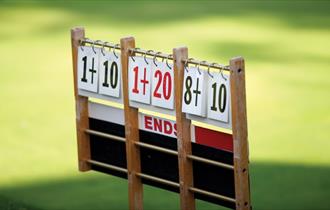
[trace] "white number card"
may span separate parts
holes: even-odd
[[[229,105],[230,98],[230,94],[229,75],[222,74],[219,72],[215,73],[210,73],[209,77],[208,88],[208,95],[207,116],[208,118],[224,122],[228,122],[229,112],[230,109]]]
[[[161,62],[155,60],[155,64],[153,61],[151,65],[152,73],[152,105],[173,110],[174,106],[174,79],[173,70],[174,72],[173,66],[167,63]]]
[[[78,88],[81,89],[93,92],[97,92],[98,90],[98,78],[99,58],[100,48],[83,46],[79,46],[81,47],[78,47],[78,78],[77,76],[78,82]]]
[[[100,55],[99,78],[99,93],[101,94],[110,96],[118,98],[120,97],[121,77],[122,68],[121,67],[121,61],[120,54],[118,54],[118,55],[113,52],[105,51],[106,50],[101,51]]]
[[[207,94],[206,90],[207,84],[207,78],[205,74],[205,71],[201,70],[199,70],[195,67],[190,67],[192,68],[185,69],[184,76],[183,88],[182,103],[182,112],[183,112],[200,116],[205,116],[206,114],[206,98]]]
[[[128,87],[129,85],[129,99],[138,102],[148,104],[150,104],[150,100],[151,80],[151,67],[152,59],[147,58],[138,56],[134,56],[129,58],[128,78],[129,82]]]

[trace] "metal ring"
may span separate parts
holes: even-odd
[[[118,59],[118,57],[116,53],[115,52],[116,47],[120,45],[119,44],[115,44],[113,48],[113,52],[114,56]]]
[[[170,54],[169,54],[166,59],[166,64],[170,70],[171,69],[172,69],[170,65],[168,63],[169,56],[170,57],[174,55]]]
[[[223,74],[222,68],[219,69],[219,70],[223,79],[226,81],[227,81],[227,79]],[[213,64],[217,64],[218,65],[217,63],[213,63]]]
[[[144,60],[146,64],[149,64],[146,59],[147,50],[146,52],[145,50],[144,56]]]
[[[92,49],[95,55],[96,53],[94,46],[95,44],[96,43],[100,41],[102,40],[95,40],[92,45]]]
[[[153,52],[153,50],[147,50],[146,52],[145,50],[144,56],[144,60],[147,65],[149,64],[146,59],[147,53],[149,52]]]
[[[156,61],[156,56],[159,54],[161,54],[161,52],[157,52],[157,54],[156,52],[153,58],[153,63],[154,63],[156,67],[158,66],[155,61]]]
[[[210,73],[210,69],[211,63],[209,63],[207,71],[208,75],[212,78],[214,78],[214,76]]]
[[[103,55],[104,56],[105,56],[104,49],[106,44],[110,42],[105,41],[107,42],[103,42],[101,50],[101,52]]]
[[[219,72],[220,72],[223,79],[227,81],[227,77],[226,79],[225,76],[224,77],[223,72],[221,68],[220,67]],[[215,67],[215,66],[220,64],[216,63],[212,63],[211,65]]]
[[[81,38],[79,41],[80,48],[83,52],[84,51],[83,46],[83,40]],[[86,39],[87,39],[87,38],[86,37]]]
[[[224,75],[222,69],[220,69],[221,76],[222,76],[225,81],[227,81],[227,79]]]
[[[200,75],[201,75],[200,67],[201,63],[205,63],[207,61],[200,61],[197,66],[197,69]]]
[[[188,71],[188,67],[187,69],[188,65],[188,62],[194,59],[192,58],[190,58],[186,60],[184,66],[184,67],[186,71],[187,73]]]
[[[136,51],[134,50],[139,50],[141,48],[131,48],[128,50],[132,52],[130,53],[134,53]]]
[[[134,53],[134,50],[137,50],[141,48],[131,48],[127,51],[131,51],[131,54]],[[131,59],[135,62],[135,58],[134,60],[133,55],[128,56],[132,58]]]

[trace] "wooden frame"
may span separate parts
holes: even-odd
[[[87,171],[91,169],[90,164],[86,161],[90,159],[90,141],[89,136],[84,131],[89,128],[88,113],[88,97],[78,95],[77,78],[77,66],[78,48],[80,44],[80,40],[85,39],[85,33],[84,28],[80,27],[71,29],[71,34],[72,57],[73,67],[74,91],[76,110],[76,131],[77,135],[78,155],[78,160],[79,164],[78,166],[80,171]]]
[[[133,37],[129,37],[121,39],[121,50],[122,72],[123,91],[124,103],[125,125],[126,147],[127,166],[128,172],[129,202],[129,206],[130,210],[143,210],[143,186],[140,178],[136,175],[141,172],[140,155],[139,147],[135,147],[135,143],[139,142],[139,132],[138,113],[138,109],[129,106],[128,80],[128,62],[129,56],[132,55],[128,49],[135,48],[135,41]]]
[[[113,47],[121,50],[123,97],[125,121],[125,137],[121,137],[104,133],[90,129],[88,107],[88,97],[80,96],[77,87],[77,65],[78,47],[82,44],[85,44],[80,41],[85,39],[85,32],[83,28],[78,27],[71,30],[72,57],[73,65],[75,104],[76,102],[76,124],[78,152],[79,171],[86,171],[91,170],[91,166],[94,165],[106,168],[127,174],[129,194],[129,206],[130,210],[143,210],[143,185],[141,179],[147,179],[167,185],[179,188],[180,192],[180,205],[182,210],[195,210],[195,195],[196,193],[233,203],[238,210],[246,210],[251,209],[249,177],[249,158],[247,134],[246,98],[245,81],[245,72],[244,59],[240,57],[230,59],[230,66],[215,65],[214,67],[230,71],[231,100],[233,148],[233,165],[223,163],[197,156],[192,154],[192,146],[190,132],[191,120],[187,119],[185,114],[181,112],[182,104],[182,89],[184,70],[184,66],[187,61],[193,63],[201,63],[195,60],[188,61],[188,51],[187,47],[181,47],[173,49],[173,56],[163,53],[153,54],[160,57],[173,60],[174,65],[175,107],[177,130],[177,151],[160,147],[139,141],[138,109],[129,106],[128,87],[128,58],[136,53],[152,54],[150,51],[135,49],[135,41],[133,37],[127,37],[120,40],[120,47],[110,45],[107,47]],[[193,167],[193,161],[200,162],[234,171],[235,189],[235,198],[228,197],[201,189],[194,186]],[[176,156],[178,157],[179,178],[179,182],[174,182],[146,174],[141,172],[140,152],[140,148],[146,148]],[[97,136],[111,140],[125,142],[126,148],[127,169],[93,160],[91,159],[90,136]],[[95,43],[91,40],[88,40],[84,43]],[[204,63],[205,67],[210,65],[208,63]]]
[[[243,57],[238,57],[230,60],[230,76],[231,92],[232,122],[232,126],[234,145],[234,159],[235,179],[236,209],[242,210],[245,209],[250,209],[250,200],[249,177],[249,170],[248,166],[249,162],[249,153],[247,136],[247,125],[246,102],[245,77],[245,65]]]
[[[187,119],[185,113],[182,113],[182,102],[184,71],[184,64],[182,60],[188,59],[188,49],[186,47],[182,47],[173,49],[174,65],[175,104],[176,115],[177,131],[178,157],[179,171],[180,193],[180,203],[181,209],[195,210],[195,204],[194,193],[188,189],[193,186],[193,169],[192,162],[187,156],[192,154],[191,141],[190,131],[191,121]]]

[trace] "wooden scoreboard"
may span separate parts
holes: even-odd
[[[75,97],[79,171],[93,170],[127,179],[129,192],[129,209],[134,210],[143,210],[143,184],[146,184],[179,193],[181,210],[195,210],[195,198],[221,205],[233,209],[251,209],[249,177],[245,79],[244,59],[240,57],[232,58],[227,66],[189,58],[187,47],[173,48],[173,54],[169,54],[136,48],[134,37],[121,38],[120,45],[86,38],[84,28],[72,28],[71,33]]]

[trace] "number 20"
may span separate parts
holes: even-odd
[[[169,100],[171,96],[172,90],[172,83],[171,76],[169,72],[165,72],[163,78],[162,72],[159,70],[157,70],[154,75],[155,78],[158,78],[158,81],[155,89],[153,93],[153,96],[157,98],[161,98],[162,97],[161,93],[158,92],[162,82],[163,96],[165,100]]]

